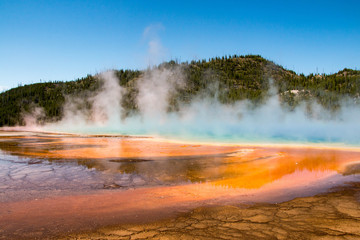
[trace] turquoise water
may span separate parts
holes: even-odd
[[[102,124],[95,123],[91,123],[84,121],[64,121],[43,127],[43,131],[51,131],[84,134],[107,134],[126,135],[155,136],[172,139],[208,142],[239,143],[307,143],[314,144],[318,143],[335,144],[342,144],[354,146],[360,146],[360,125],[358,119],[360,119],[360,115],[353,114],[346,117],[326,120],[322,119],[312,119],[308,118],[302,113],[286,113],[281,112],[275,113],[272,111],[256,113],[250,113],[243,115],[240,119],[231,109],[228,111],[210,112],[210,110],[203,114],[197,112],[193,114],[195,115],[182,117],[174,114],[161,115],[154,117],[145,117],[137,116],[131,117],[121,120],[115,117]]]
[[[245,136],[223,135],[224,136],[214,135],[199,135],[195,136],[191,135],[181,135],[183,136],[176,135],[167,134],[159,136],[168,139],[175,139],[183,141],[204,142],[212,143],[239,144],[288,144],[311,145],[316,145],[337,146],[356,147],[360,147],[360,141],[343,141],[343,139],[330,139],[317,137],[309,138],[299,138],[287,136],[253,136],[249,135]]]
[[[237,129],[232,132],[228,131],[216,132],[217,131],[191,128],[193,129],[175,128],[170,129],[168,128],[159,129],[147,128],[141,128],[141,124],[138,128],[111,127],[105,126],[93,126],[69,128],[45,128],[46,131],[66,132],[71,133],[88,135],[97,134],[120,135],[143,136],[157,137],[174,140],[194,142],[222,143],[237,144],[291,144],[291,143],[304,145],[313,144],[319,144],[345,146],[360,147],[360,141],[357,136],[347,137],[336,132],[328,132],[316,131],[315,133],[311,132],[289,131],[281,133],[282,132],[262,132],[252,133],[243,129]]]

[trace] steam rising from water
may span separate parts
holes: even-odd
[[[162,69],[156,69],[146,72],[141,78],[137,80],[138,96],[136,100],[140,113],[124,118],[124,111],[120,103],[125,90],[120,85],[114,73],[110,71],[104,73],[99,76],[103,82],[103,87],[95,96],[86,100],[94,104],[90,112],[79,108],[79,102],[84,101],[77,99],[68,99],[65,109],[65,114],[62,121],[44,126],[42,130],[84,133],[106,133],[140,135],[158,135],[168,137],[196,140],[207,140],[231,142],[280,142],[284,141],[311,142],[341,142],[353,144],[359,144],[360,126],[357,122],[360,117],[360,110],[351,106],[343,106],[339,115],[334,118],[328,118],[329,113],[317,105],[313,104],[315,116],[310,118],[305,110],[305,106],[301,106],[290,112],[281,107],[278,97],[274,92],[265,104],[255,109],[250,107],[250,103],[246,101],[241,101],[231,105],[225,105],[220,103],[213,98],[199,96],[189,104],[181,106],[178,112],[167,112],[169,96],[178,88],[182,87],[184,83],[180,67],[174,70]]]

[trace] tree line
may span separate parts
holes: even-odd
[[[180,69],[185,84],[177,89],[168,98],[168,111],[177,111],[182,104],[188,104],[196,97],[202,95],[215,98],[224,104],[232,104],[238,101],[247,99],[256,106],[265,102],[271,94],[271,89],[276,90],[284,107],[291,110],[302,103],[309,103],[315,101],[330,111],[336,112],[340,109],[342,100],[346,99],[359,104],[360,71],[345,68],[337,73],[333,74],[310,74],[306,76],[302,74],[297,74],[257,55],[249,55],[243,56],[233,55],[180,63],[176,61],[165,62],[151,69],[141,71],[137,70],[114,70],[120,84],[125,90],[121,104],[126,111],[126,115],[138,112],[136,101],[138,90],[138,80],[148,72],[156,69],[161,70],[165,69],[170,70]],[[25,125],[23,115],[32,111],[37,107],[41,107],[44,111],[44,115],[37,121],[42,122],[60,121],[64,113],[64,105],[68,97],[79,96],[86,99],[100,89],[102,83],[98,76],[86,75],[88,76],[69,82],[56,81],[39,83],[21,86],[9,90],[0,94],[0,126]],[[91,102],[86,102],[85,107],[91,109]]]

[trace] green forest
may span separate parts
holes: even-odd
[[[343,99],[358,104],[359,100],[360,78],[360,71],[345,68],[337,73],[333,74],[310,74],[306,76],[302,74],[297,74],[257,55],[251,55],[241,56],[233,55],[180,63],[176,61],[165,62],[157,66],[142,71],[134,70],[114,70],[120,84],[125,90],[121,104],[126,111],[125,115],[135,113],[139,111],[136,103],[138,80],[150,71],[166,69],[180,69],[185,84],[177,88],[168,99],[168,111],[177,111],[182,104],[189,104],[195,97],[204,96],[217,98],[222,104],[232,104],[237,101],[246,99],[253,103],[254,107],[265,102],[270,95],[270,89],[275,89],[280,98],[283,107],[292,110],[301,103],[317,102],[330,112],[335,112],[339,110]],[[86,75],[88,76],[72,81],[52,81],[21,86],[11,89],[0,94],[0,126],[12,126],[25,124],[23,117],[25,113],[30,113],[37,107],[41,107],[44,111],[44,116],[37,120],[41,123],[58,121],[62,118],[64,104],[68,98],[81,96],[85,100],[101,89],[102,81],[98,76]],[[84,108],[91,109],[91,102],[85,102]]]

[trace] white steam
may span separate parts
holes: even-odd
[[[166,48],[162,45],[159,35],[159,32],[165,30],[165,27],[160,23],[156,24],[153,24],[146,27],[143,33],[143,39],[147,41],[148,48],[147,53],[148,54],[146,60],[148,66],[153,66],[163,61],[165,57],[167,52]]]
[[[23,113],[22,115],[23,121],[24,121],[27,128],[31,129],[35,129],[38,127],[39,123],[39,119],[41,119],[45,117],[45,113],[44,110],[40,107],[34,107],[33,105],[33,109],[31,113]]]
[[[137,80],[138,95],[136,101],[140,113],[124,118],[124,110],[120,104],[125,90],[120,85],[113,72],[107,72],[98,76],[104,82],[101,91],[86,100],[92,103],[92,108],[86,111],[79,108],[81,101],[76,99],[69,99],[65,108],[65,114],[63,120],[54,124],[45,125],[44,130],[84,133],[106,133],[136,135],[158,135],[179,138],[221,141],[260,141],[264,142],[283,141],[341,142],[355,144],[359,143],[360,126],[358,122],[360,115],[359,109],[353,106],[343,106],[341,111],[337,117],[329,119],[328,112],[315,103],[311,105],[315,111],[316,117],[309,117],[306,111],[307,106],[303,105],[290,112],[281,107],[278,95],[271,96],[265,104],[254,109],[248,101],[241,101],[231,105],[225,105],[220,103],[213,98],[199,96],[189,104],[179,105],[179,111],[173,112],[168,112],[169,98],[180,87],[184,87],[184,81],[180,67],[174,70],[162,69],[150,70]]]
[[[113,122],[116,123],[121,116],[122,111],[121,102],[122,96],[124,91],[119,84],[118,80],[115,75],[111,70],[107,72],[103,73],[99,76],[103,81],[103,85],[101,91],[94,97],[91,100],[93,108],[92,109],[92,113],[93,121],[104,124],[108,124]]]
[[[98,75],[98,78],[101,80],[102,84],[100,91],[96,93],[88,93],[96,95],[86,97],[82,96],[68,97],[64,106],[64,112],[62,120],[59,124],[50,124],[49,127],[55,127],[63,125],[71,128],[75,127],[78,128],[85,125],[94,125],[99,127],[117,123],[121,116],[122,110],[120,102],[123,94],[123,90],[118,81],[113,71],[108,71]],[[87,109],[89,104],[92,109]]]
[[[172,70],[166,69],[156,69],[146,72],[137,82],[137,86],[139,93],[137,99],[137,104],[140,111],[143,117],[148,118],[161,118],[166,117],[169,100],[170,96],[175,92],[178,87],[184,85],[184,81],[181,72],[181,68],[177,68]]]

